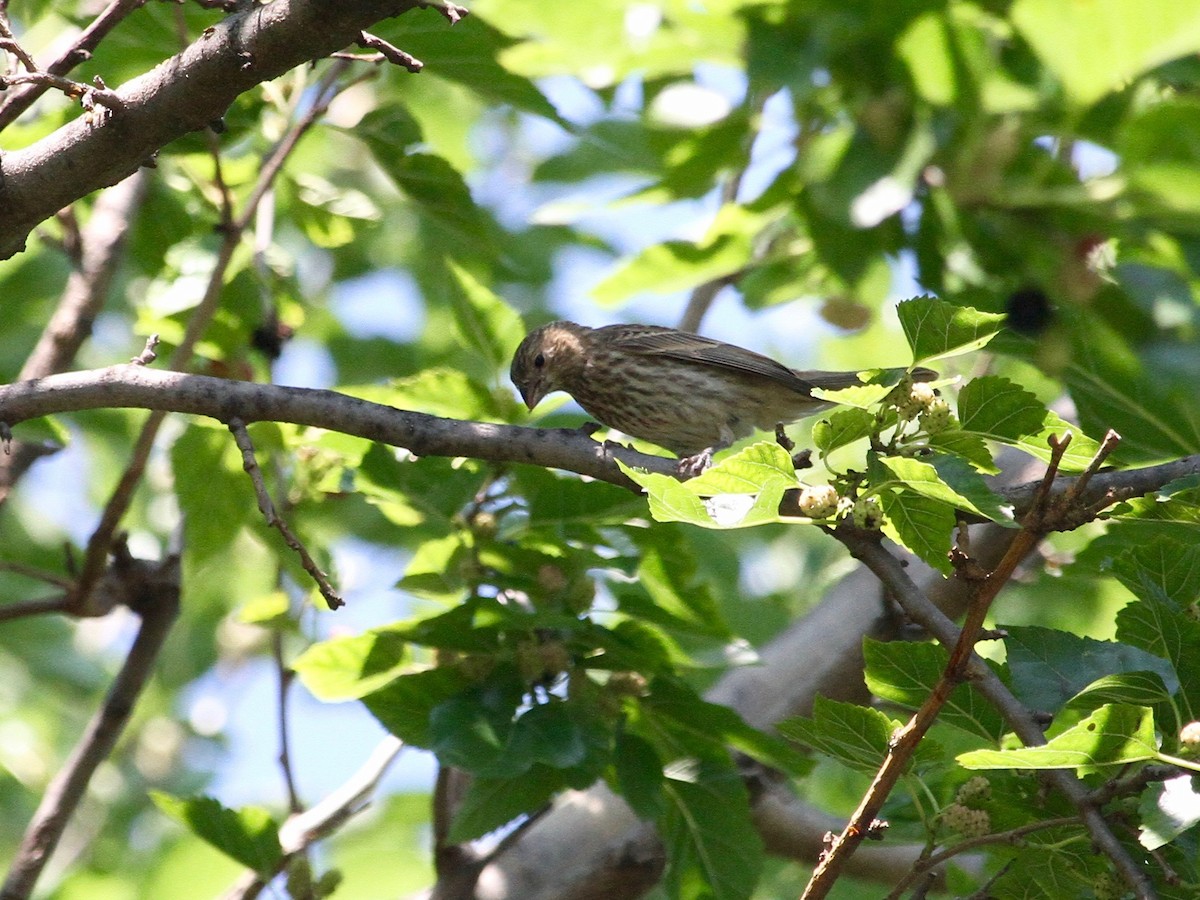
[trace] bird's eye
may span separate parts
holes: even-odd
[[[545,363],[545,358],[543,354],[538,353],[534,360],[534,366],[537,368],[542,368]]]

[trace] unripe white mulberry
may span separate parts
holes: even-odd
[[[882,509],[877,497],[861,497],[855,503],[852,510],[852,521],[857,527],[870,530],[877,530],[882,526],[884,518]]]
[[[835,488],[829,485],[805,486],[801,491],[798,502],[799,510],[807,517],[816,519],[825,518],[833,514],[837,509],[839,501],[839,496]]]

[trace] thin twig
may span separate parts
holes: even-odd
[[[59,56],[47,65],[43,71],[51,75],[62,76],[84,61],[90,58],[95,47],[129,14],[144,4],[147,0],[114,0],[89,24]],[[48,89],[47,85],[31,84],[17,90],[9,91],[0,103],[0,131],[11,124]]]
[[[6,51],[16,57],[29,72],[36,72],[38,68],[35,60],[21,45],[16,39],[8,24],[6,16],[0,16],[0,50]]]
[[[65,590],[71,586],[72,580],[56,573],[48,571],[16,561],[0,561],[0,570],[7,571],[43,582]]]
[[[1029,834],[1060,826],[1079,825],[1081,820],[1079,816],[1065,816],[1030,823],[1007,830],[965,839],[938,852],[932,854],[918,862],[908,876],[893,887],[885,900],[898,900],[908,888],[923,876],[932,872],[937,866],[965,852],[989,845],[1012,843]]]
[[[0,605],[0,622],[49,613],[63,612],[70,608],[71,602],[69,595],[63,595],[8,604]]]
[[[114,111],[124,109],[124,102],[116,92],[99,85],[91,85],[73,80],[66,77],[45,72],[32,71],[26,73],[0,77],[0,89],[15,86],[27,84],[56,89],[71,99],[81,101],[87,109],[97,104]]]
[[[378,51],[386,60],[414,74],[419,73],[424,67],[424,63],[415,57],[385,40],[364,30],[357,41],[358,45],[366,49]]]
[[[425,0],[417,5],[422,8],[431,8],[436,10],[452,25],[456,24],[469,14],[469,10],[448,0]]]
[[[269,526],[278,530],[287,544],[299,557],[302,565],[312,578],[331,609],[337,609],[344,605],[344,601],[329,581],[328,577],[315,562],[304,545],[296,537],[277,511],[268,491],[255,455],[255,450],[246,426],[242,420],[236,417],[230,419],[227,424],[243,457],[243,468],[250,477],[255,490],[259,508]]]
[[[296,672],[287,666],[284,659],[282,630],[277,627],[272,630],[272,653],[276,667],[277,677],[277,724],[279,744],[279,762],[288,796],[290,813],[296,813],[303,809],[299,796],[291,759],[290,744],[290,732],[288,718],[288,694]]]
[[[155,361],[157,357],[156,349],[160,341],[158,333],[149,334],[142,352],[130,359],[130,364],[145,366]]]

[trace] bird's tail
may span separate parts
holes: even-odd
[[[880,381],[895,383],[907,370],[915,382],[926,382],[935,380],[939,373],[931,369],[923,367],[917,367],[910,370],[895,368],[860,372],[850,371],[797,371],[796,374],[815,388],[830,390],[837,390],[862,384]]]

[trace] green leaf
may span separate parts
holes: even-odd
[[[1134,594],[1144,597],[1146,585],[1152,585],[1162,595],[1183,608],[1200,597],[1200,545],[1179,540],[1184,533],[1173,529],[1170,537],[1159,538],[1146,543],[1133,544],[1113,561],[1112,572]]]
[[[699,496],[712,496],[722,494],[756,494],[770,486],[782,485],[789,488],[797,486],[795,466],[789,453],[775,441],[762,441],[753,444],[723,459],[697,477],[684,482],[687,488]]]
[[[969,381],[960,392],[958,400],[958,415],[962,430],[1017,447],[1040,459],[1049,461],[1051,454],[1047,439],[1052,435],[1062,438],[1069,431],[1073,439],[1062,458],[1061,467],[1064,471],[1082,471],[1087,467],[1099,446],[1096,442],[1049,410],[1032,394],[1005,378],[997,376],[986,376]]]
[[[524,776],[517,778],[473,778],[457,810],[447,836],[452,843],[461,843],[481,837],[522,815],[536,811],[550,801],[554,794],[566,786],[561,773],[556,770],[540,767]]]
[[[1075,726],[1060,734],[1045,745],[1012,750],[976,750],[957,756],[958,763],[968,769],[1091,769],[1156,759],[1160,756],[1155,741],[1153,714],[1149,708],[1121,705],[1105,705]]]
[[[624,488],[597,481],[588,481],[537,467],[526,466],[514,469],[510,476],[519,487],[528,504],[529,529],[565,529],[576,525],[597,526],[611,524],[623,524],[645,512],[644,501],[635,494]]]
[[[931,449],[944,453],[953,454],[967,460],[975,469],[984,474],[995,475],[1001,471],[994,461],[993,457],[981,435],[955,429],[944,431],[929,436],[928,444]]]
[[[879,495],[885,518],[883,530],[886,535],[908,549],[926,563],[944,574],[949,575],[953,569],[948,556],[951,546],[951,539],[957,520],[953,506],[942,501],[908,491],[885,491]]]
[[[1117,703],[1151,707],[1171,701],[1171,694],[1168,690],[1161,675],[1148,671],[1136,671],[1103,676],[1080,691],[1068,701],[1068,707],[1091,708],[1107,703]]]
[[[644,489],[648,497],[651,514],[656,521],[678,521],[713,529],[738,528],[781,521],[778,508],[786,489],[798,485],[789,456],[777,446],[764,442],[751,446],[718,464],[697,478],[682,483],[673,477],[630,468],[618,459],[620,469]],[[701,496],[717,489],[733,489],[737,493],[720,493],[707,499]],[[784,457],[788,459],[786,467],[781,464]]]
[[[1153,528],[1168,526],[1159,533],[1164,535],[1172,533],[1194,535],[1200,539],[1200,491],[1192,487],[1173,493],[1160,493],[1128,500],[1110,509],[1104,518],[1127,524],[1145,525]],[[1183,545],[1174,540],[1177,548]],[[1196,544],[1187,544],[1189,548]]]
[[[1150,583],[1145,583],[1139,591],[1140,599],[1125,606],[1117,615],[1117,635],[1120,640],[1169,661],[1174,669],[1163,678],[1170,689],[1173,684],[1172,674],[1177,677],[1180,687],[1180,703],[1188,720],[1196,719],[1195,710],[1200,709],[1200,634],[1200,625],[1183,614]]]
[[[402,104],[387,104],[372,109],[358,122],[350,132],[357,138],[364,141],[377,153],[397,155],[401,154],[409,147],[420,142],[422,138],[420,126],[407,109]]]
[[[1163,659],[1135,646],[1083,637],[1066,632],[1037,626],[1005,626],[1005,643],[1009,673],[1014,692],[1027,706],[1053,714],[1106,676],[1130,672],[1153,672],[1165,683],[1174,686],[1178,684],[1170,665]]]
[[[980,476],[964,461],[951,457],[936,458],[932,463],[905,457],[881,457],[876,458],[875,462],[894,477],[903,489],[949,505],[957,509],[969,511],[1003,525],[1015,527],[1011,506],[1002,502],[990,489]],[[871,485],[876,489],[890,489],[894,483],[885,481]]]
[[[819,695],[815,699],[811,718],[796,717],[779,723],[777,729],[782,736],[803,743],[857,771],[873,775],[878,770],[888,752],[892,735],[902,724],[877,710],[855,704],[831,700]]]
[[[491,243],[490,224],[486,215],[476,204],[461,173],[442,157],[426,153],[397,154],[392,147],[371,147],[375,157],[395,183],[412,201],[428,222],[443,232],[444,239],[456,245],[461,243],[467,246],[487,246]]]
[[[1071,101],[1085,107],[1150,68],[1196,51],[1200,44],[1200,10],[1192,4],[1166,0],[1148,0],[1132,5],[1122,0],[1017,0],[1010,13],[1013,22],[1046,67],[1057,75]]]
[[[505,419],[516,412],[515,400],[511,407],[495,395],[487,387],[461,370],[443,367],[431,367],[413,375],[392,380],[386,384],[345,387],[342,392],[352,396],[401,409],[406,409],[443,417],[465,419]],[[494,360],[489,358],[489,364],[494,364]]]
[[[525,334],[525,328],[519,315],[498,296],[482,284],[467,270],[450,259],[447,265],[462,291],[452,293],[454,318],[458,333],[466,345],[475,349],[486,359],[493,369],[507,369],[513,354]]]
[[[900,302],[897,307],[900,322],[913,354],[915,363],[950,357],[973,351],[985,346],[1000,329],[1005,317],[1000,314],[988,313],[929,297],[923,297]]]
[[[488,101],[488,105],[505,104],[567,126],[533,81],[516,73],[509,67],[501,64],[501,57],[520,42],[489,23],[476,10],[450,27],[442,16],[430,9],[396,17],[382,22],[373,30],[425,63],[423,77],[433,76],[462,85]]]
[[[670,729],[679,744],[680,755],[699,756],[710,760],[727,758],[729,747],[783,771],[798,774],[809,768],[805,759],[785,741],[749,725],[730,707],[705,701],[690,687],[675,679],[663,676],[652,681],[650,696],[642,701],[643,710],[659,729]]]
[[[639,817],[646,820],[653,820],[665,813],[667,807],[664,786],[663,763],[658,753],[649,741],[624,729],[617,733],[614,757],[616,781],[622,796]]]
[[[227,429],[193,424],[170,446],[175,489],[183,519],[187,552],[203,560],[226,549],[237,536],[240,527],[259,514],[255,502],[253,484],[243,470],[241,456]]]
[[[836,410],[827,417],[814,423],[812,431],[813,441],[823,458],[835,450],[868,437],[875,428],[876,419],[873,413],[865,409],[850,407]]]
[[[593,289],[592,296],[600,304],[613,305],[637,295],[647,293],[669,293],[688,289],[732,273],[744,267],[753,258],[754,240],[763,223],[762,216],[741,207],[728,205],[718,212],[717,219],[704,240],[700,244],[684,241],[669,241],[648,247]]]
[[[865,677],[868,688],[878,697],[914,709],[922,704],[939,683],[949,658],[948,652],[937,644],[902,641],[876,641],[864,639]],[[991,741],[998,741],[1003,734],[1004,724],[998,712],[968,683],[956,686],[939,715],[939,720]]]
[[[407,743],[426,748],[432,745],[429,723],[433,708],[467,688],[471,683],[467,676],[457,669],[450,667],[440,667],[428,671],[398,676],[383,687],[363,697],[363,703],[387,730]]]
[[[244,623],[268,626],[278,625],[287,621],[287,617],[290,610],[290,599],[283,590],[269,592],[251,600],[240,608],[237,614],[238,620]]]
[[[451,534],[444,537],[423,541],[410,559],[402,577],[397,583],[397,587],[427,599],[439,601],[450,601],[460,599],[467,584],[462,571],[467,557],[467,547],[464,543],[465,535]],[[382,507],[387,515],[390,509],[386,505]],[[397,522],[402,525],[410,525],[414,523]]]
[[[177,797],[158,791],[152,791],[150,796],[159,809],[186,827],[203,840],[266,879],[273,877],[283,854],[278,835],[279,826],[265,809],[254,807],[244,807],[237,810],[226,808],[213,798],[205,796]]]
[[[664,792],[670,806],[659,827],[667,852],[668,863],[664,881],[672,897],[706,897],[715,900],[748,900],[756,886],[764,857],[762,843],[750,819],[750,809],[744,783],[735,770],[706,763],[685,768],[677,767],[664,783]]]
[[[379,689],[403,672],[407,658],[407,643],[404,637],[388,628],[369,631],[360,635],[334,638],[311,645],[292,663],[292,667],[308,690],[319,699],[328,702],[360,698]]]
[[[654,609],[670,617],[663,622],[685,627],[688,630],[724,639],[733,637],[709,586],[695,577],[695,565],[690,556],[666,555],[655,548],[647,548],[643,553],[637,572],[637,581],[644,590]],[[629,611],[632,607],[623,600],[622,609]],[[657,617],[644,616],[654,622]]]

